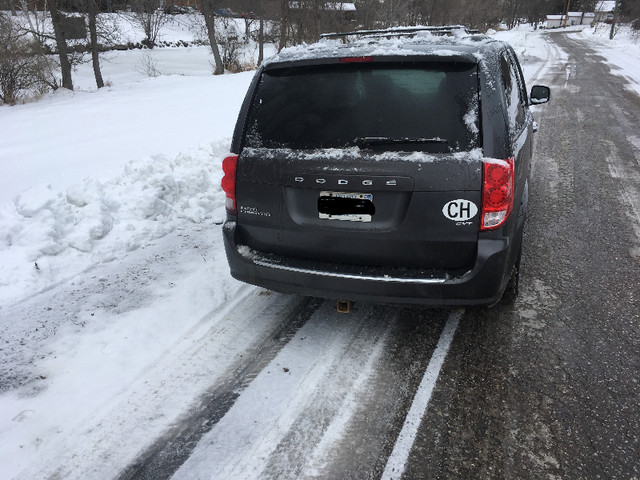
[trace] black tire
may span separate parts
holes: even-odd
[[[511,304],[516,301],[519,291],[519,279],[522,248],[522,239],[523,231],[520,235],[520,240],[518,248],[518,253],[512,268],[511,274],[501,299],[499,303]],[[528,204],[529,189],[528,178],[525,184],[518,220],[522,219],[522,223],[524,224]],[[525,230],[523,225],[521,230]]]
[[[518,295],[519,291],[519,278],[520,270],[521,250],[517,257],[512,270],[511,275],[509,279],[501,300],[501,303],[510,304],[514,303]]]

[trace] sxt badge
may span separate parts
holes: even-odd
[[[477,214],[478,210],[477,206],[471,201],[463,199],[456,199],[445,204],[442,210],[443,215],[450,220],[458,222],[465,222],[473,218]]]

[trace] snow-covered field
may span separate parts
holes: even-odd
[[[104,478],[133,460],[137,452],[188,409],[217,376],[222,374],[242,351],[249,348],[278,323],[277,312],[262,311],[286,306],[290,300],[283,296],[266,304],[259,289],[242,285],[229,277],[221,241],[224,203],[220,185],[222,158],[226,155],[239,107],[252,76],[251,72],[213,77],[208,47],[188,47],[106,53],[103,68],[109,87],[96,91],[89,65],[82,65],[74,75],[77,91],[58,91],[26,105],[0,107],[0,148],[3,172],[0,183],[0,478],[40,478],[57,472],[63,478],[82,478],[91,467],[92,478]],[[524,28],[493,34],[513,44],[522,62],[528,84],[536,83],[552,62],[567,56],[545,40],[546,32]],[[601,33],[587,30],[572,34],[589,43],[640,92],[640,44],[624,31],[611,43]],[[151,59],[162,76],[148,77],[140,66]],[[193,32],[173,25],[166,36],[173,39]]]
[[[90,63],[81,64],[73,76],[76,91],[72,92],[61,89],[35,102],[13,107],[0,107],[0,123],[3,133],[0,143],[3,159],[3,174],[0,178],[0,303],[11,303],[34,294],[95,264],[137,248],[146,237],[162,236],[186,218],[193,222],[222,221],[219,158],[227,153],[238,110],[254,72],[215,77],[211,74],[213,57],[208,46],[184,48],[162,48],[105,53],[102,62],[103,77],[109,86],[97,91]],[[194,40],[192,24],[184,20],[166,25],[161,38],[167,41]],[[138,41],[142,38],[125,21],[121,29],[125,41]],[[162,75],[149,78],[144,67],[150,63]],[[254,44],[249,44],[249,53],[257,55]]]
[[[0,122],[4,134],[0,141],[4,174],[0,183],[0,302],[7,304],[32,295],[97,263],[120,256],[171,230],[184,221],[199,223],[206,221],[220,222],[223,217],[223,200],[220,194],[220,158],[227,152],[236,114],[251,76],[251,72],[217,78],[211,76],[165,76],[118,85],[95,92],[58,92],[37,102],[11,108],[0,108]]]

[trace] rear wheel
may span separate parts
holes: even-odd
[[[521,249],[514,263],[510,277],[502,297],[501,302],[509,304],[514,302],[518,296],[519,288],[519,275],[520,271]]]
[[[522,237],[523,233],[522,230],[519,239],[518,252],[512,269],[510,277],[500,302],[508,304],[513,303],[517,297],[519,292],[519,278],[522,248]],[[525,185],[520,207],[519,218],[524,224],[528,203],[528,188],[528,178]],[[525,229],[523,225],[521,229]]]

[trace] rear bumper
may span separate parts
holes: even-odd
[[[479,239],[476,264],[467,272],[442,272],[394,271],[382,268],[368,268],[311,262],[303,262],[288,258],[265,255],[235,244],[235,222],[227,222],[223,228],[224,244],[232,276],[239,280],[275,291],[344,300],[383,303],[415,304],[436,306],[491,305],[499,301],[506,286],[515,256],[508,238],[490,239]]]

